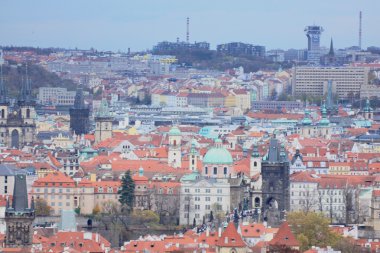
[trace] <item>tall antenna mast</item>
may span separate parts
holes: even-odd
[[[187,17],[187,27],[186,38],[186,42],[189,43],[189,17]]]
[[[362,11],[360,11],[359,16],[359,48],[362,49]]]

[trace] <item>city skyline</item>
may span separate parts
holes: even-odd
[[[229,1],[211,1],[207,2],[193,1],[185,4],[168,0],[154,2],[146,0],[130,2],[118,1],[107,2],[99,1],[69,1],[54,3],[45,0],[29,2],[25,1],[7,1],[3,3],[4,10],[11,10],[2,13],[0,20],[0,45],[77,48],[86,49],[93,47],[100,50],[127,51],[128,47],[133,51],[139,51],[152,48],[157,42],[166,40],[175,41],[178,36],[181,41],[186,41],[186,18],[190,17],[190,42],[199,41],[209,41],[213,50],[217,44],[235,41],[263,45],[270,49],[306,48],[307,40],[303,30],[306,26],[315,24],[324,27],[325,31],[321,37],[321,45],[327,47],[332,37],[336,48],[343,48],[358,45],[359,19],[359,11],[363,11],[363,48],[380,45],[380,37],[376,32],[376,24],[380,22],[380,18],[376,12],[380,5],[378,1],[373,0],[367,1],[366,5],[352,1],[344,1],[324,2],[312,5],[310,1],[293,0],[285,6],[277,0],[271,0],[264,3],[255,3],[251,1],[238,1],[232,7]]]

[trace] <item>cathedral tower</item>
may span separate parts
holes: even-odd
[[[1,125],[5,125],[7,121],[8,112],[9,110],[9,103],[7,99],[7,92],[4,81],[3,76],[2,70],[2,66],[1,65],[0,80],[0,123]],[[0,141],[4,143],[3,138],[5,136],[5,132],[1,132],[1,139]]]
[[[9,205],[9,199],[7,202],[7,206],[5,211],[6,231],[5,246],[11,248],[19,247],[25,248],[32,245],[33,235],[33,229],[32,224],[35,217],[34,204],[33,198],[29,208],[28,200],[28,196],[26,182],[26,175],[22,175],[18,174],[20,175],[15,175],[15,179],[13,196],[12,205]]]
[[[252,153],[250,161],[250,175],[248,176],[252,177],[260,173],[261,173],[261,158],[258,150],[258,146],[255,144],[254,144]]]
[[[284,145],[279,143],[277,139],[271,138],[268,153],[262,160],[262,212],[264,221],[267,221],[269,226],[278,226],[285,217],[285,213],[289,210],[289,200],[290,196],[289,189],[289,162]]]
[[[99,142],[112,137],[112,123],[113,119],[110,113],[107,101],[105,98],[103,98],[98,112],[96,115],[95,120],[96,125],[95,126],[95,144],[99,143]]]
[[[75,134],[80,135],[88,133],[89,129],[89,110],[85,105],[84,100],[83,89],[82,87],[78,87],[77,89],[73,108],[70,108],[70,128]]]
[[[34,99],[32,95],[32,90],[31,83],[26,71],[26,76],[22,83],[21,92],[17,101],[17,104],[11,108],[9,105],[7,98],[7,92],[4,81],[1,77],[0,84],[0,142],[10,148],[22,148],[23,146],[32,144],[35,140],[35,131],[36,127],[35,120],[36,116]]]
[[[193,139],[191,142],[191,146],[190,151],[188,157],[189,155],[189,169],[192,171],[196,171],[198,170],[197,166],[198,162],[199,154],[196,148],[196,141]]]
[[[181,168],[182,163],[181,162],[181,143],[182,137],[181,132],[178,128],[178,127],[175,126],[170,129],[169,134],[169,145],[168,160],[168,164],[173,167],[176,168]]]

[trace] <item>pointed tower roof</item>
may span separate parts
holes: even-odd
[[[20,105],[33,105],[34,103],[34,101],[32,95],[32,91],[31,80],[28,75],[28,65],[26,64],[25,74],[25,78],[22,83],[21,91],[19,96],[18,103]]]
[[[289,225],[287,221],[286,221],[282,223],[277,233],[274,237],[270,242],[269,244],[272,245],[280,246],[295,247],[299,247],[300,245],[299,243],[292,232]]]
[[[326,106],[325,101],[323,101],[320,109],[321,111],[322,118],[319,122],[319,125],[322,126],[327,126],[331,123],[330,122],[327,118],[327,110]]]
[[[2,64],[0,67],[0,105],[8,105],[7,96],[7,89],[6,89],[4,80],[3,75]]]
[[[367,97],[366,102],[364,109],[364,112],[372,112],[373,110],[370,106],[370,101]]]
[[[252,155],[250,155],[254,158],[256,158],[260,157],[260,154],[258,148],[258,144],[257,146],[256,142],[253,146],[253,148]]]
[[[309,109],[305,109],[304,117],[302,121],[302,125],[311,125],[313,123],[310,117],[310,113]]]
[[[334,50],[333,44],[333,40],[331,37],[330,48],[329,53],[327,53],[331,56],[334,56],[335,55]]]
[[[238,233],[236,228],[232,221],[230,222],[227,227],[223,232],[221,236],[216,243],[216,246],[221,247],[233,247],[242,248],[247,246],[245,242],[243,240],[240,234]]]
[[[194,155],[198,155],[198,152],[196,148],[197,145],[195,139],[192,139],[191,143],[190,154]]]
[[[104,97],[101,102],[101,104],[98,112],[97,113],[97,117],[103,118],[107,118],[111,117],[110,111],[109,109],[107,100]]]
[[[86,109],[85,106],[84,100],[83,87],[81,86],[79,86],[76,91],[75,99],[74,104],[74,108],[77,109]]]
[[[28,204],[28,195],[26,183],[26,175],[20,174],[16,175],[15,176],[14,189],[13,194],[12,205],[5,211],[22,212],[29,212],[30,210]]]

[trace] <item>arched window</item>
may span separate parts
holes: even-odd
[[[260,199],[261,198],[257,197],[255,199],[255,207],[260,207]]]
[[[227,175],[227,167],[224,167],[224,175]]]
[[[208,167],[205,167],[205,173],[207,176],[208,172]]]
[[[173,140],[173,145],[176,146],[177,144],[176,140]]]
[[[5,118],[5,110],[3,108],[1,111],[1,118]]]
[[[257,167],[257,161],[254,161],[254,167]]]
[[[26,109],[26,118],[30,118],[30,109],[28,109],[30,108]]]
[[[215,167],[213,168],[214,172],[213,174],[216,175],[217,173],[217,167]]]

